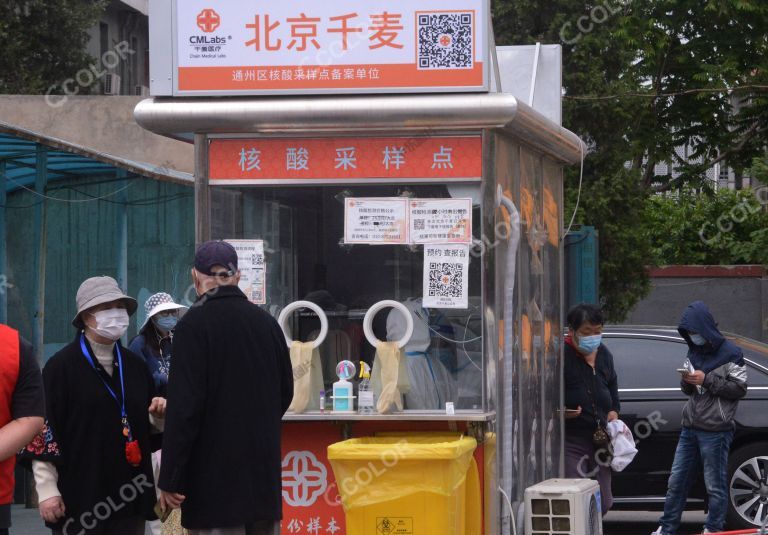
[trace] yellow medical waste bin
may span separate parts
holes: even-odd
[[[346,531],[348,535],[480,535],[482,527],[479,476],[473,453],[477,445],[475,438],[437,435],[408,435],[357,438],[330,445],[328,455],[346,514]]]

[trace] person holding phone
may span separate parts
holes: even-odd
[[[570,478],[594,478],[600,484],[602,513],[606,514],[612,505],[610,454],[608,448],[610,441],[606,429],[606,423],[618,419],[620,407],[618,392],[618,380],[612,354],[601,342],[604,317],[600,308],[589,304],[580,304],[571,309],[567,316],[568,334],[565,338],[564,361],[565,401],[565,477]]]
[[[682,427],[669,479],[664,511],[654,535],[672,535],[677,533],[690,486],[698,474],[699,465],[703,465],[709,507],[704,533],[720,532],[724,528],[729,496],[727,470],[729,451],[735,427],[734,417],[740,400],[747,392],[747,371],[741,349],[722,336],[707,305],[700,300],[689,304],[681,319],[678,330],[689,346],[686,365],[678,369],[682,376],[681,389],[688,397],[682,416]]]

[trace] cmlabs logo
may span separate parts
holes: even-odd
[[[214,9],[206,8],[201,11],[197,16],[197,25],[204,33],[210,33],[216,30],[221,24],[221,19],[218,13]]]

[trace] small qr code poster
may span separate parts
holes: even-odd
[[[240,280],[238,285],[243,292],[253,304],[266,304],[266,271],[263,240],[244,240],[232,239],[234,240],[225,240],[234,247],[238,256],[238,269],[240,272]]]
[[[419,70],[448,69],[472,69],[474,65],[474,12],[449,12],[443,13],[437,12],[431,13],[417,12],[417,28],[418,44],[417,65]]]
[[[429,244],[424,246],[423,301],[424,308],[447,308],[464,309],[468,307],[469,246],[458,244]]]

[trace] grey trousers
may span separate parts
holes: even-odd
[[[613,504],[613,498],[611,486],[612,480],[612,473],[610,465],[610,458],[606,456],[604,449],[598,452],[590,438],[565,436],[565,450],[564,454],[566,478],[585,478],[596,479],[600,485],[601,497],[601,508],[603,516],[609,511]]]
[[[189,535],[280,535],[280,523],[272,521],[259,521],[247,525],[231,528],[219,528],[199,530],[189,530]]]

